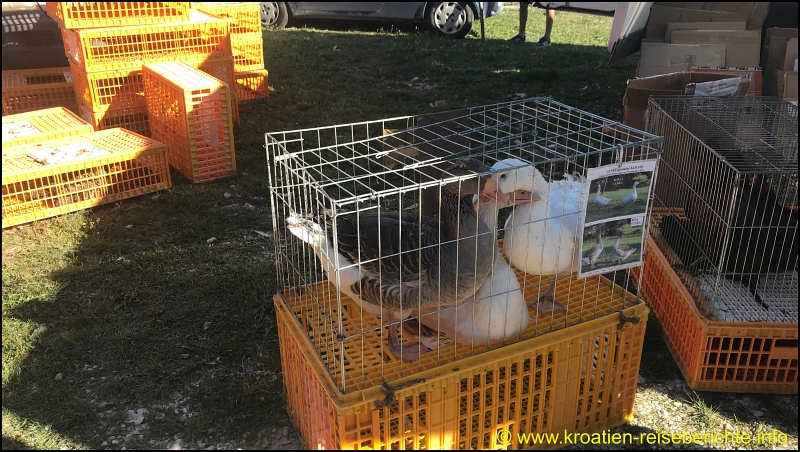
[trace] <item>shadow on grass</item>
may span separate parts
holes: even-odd
[[[66,265],[36,264],[36,250],[19,257],[16,267],[4,257],[4,272],[23,272],[3,279],[25,285],[26,272],[36,271],[59,288],[46,296],[31,297],[3,314],[19,324],[39,325],[28,337],[17,338],[28,351],[3,389],[3,407],[27,422],[34,422],[76,443],[96,448],[116,434],[119,444],[140,448],[154,447],[141,438],[156,439],[156,447],[169,447],[177,434],[191,448],[211,437],[241,439],[244,432],[255,433],[286,418],[281,397],[280,359],[271,296],[276,290],[271,242],[253,230],[270,231],[266,194],[241,188],[233,178],[201,185],[191,185],[174,173],[176,187],[71,216],[85,216],[77,245],[64,254]],[[14,231],[32,241],[38,233],[63,221],[64,217],[36,223]],[[146,409],[142,423],[136,423],[136,410]],[[4,434],[3,448],[18,446],[19,441],[7,443]],[[4,331],[4,356],[7,345]]]

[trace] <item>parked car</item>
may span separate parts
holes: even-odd
[[[503,2],[429,2],[261,2],[261,15],[262,25],[266,28],[284,28],[290,18],[367,20],[395,22],[410,22],[427,25],[433,32],[441,36],[456,38],[463,38],[472,28],[475,18],[479,18],[482,9],[484,18],[496,16],[503,10]]]

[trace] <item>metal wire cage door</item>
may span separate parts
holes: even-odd
[[[394,215],[416,221],[428,216],[445,223],[445,191],[448,187],[466,187],[479,176],[500,180],[500,172],[493,168],[476,173],[475,177],[447,172],[454,159],[470,157],[489,167],[512,158],[516,168],[535,168],[547,181],[581,180],[588,169],[625,160],[654,159],[660,154],[661,138],[545,98],[534,98],[440,113],[266,134],[277,275],[281,302],[294,313],[319,357],[341,393],[366,389],[527,338],[576,325],[641,303],[637,294],[640,283],[623,270],[582,279],[567,275],[554,283],[553,275],[526,273],[516,268],[501,281],[495,276],[492,285],[516,284],[528,303],[553,283],[555,297],[566,306],[566,312],[539,314],[533,309],[518,333],[505,335],[499,342],[465,344],[454,337],[438,336],[439,346],[409,363],[394,357],[387,349],[386,326],[398,322],[387,305],[368,305],[347,295],[344,272],[356,268],[360,270],[371,262],[343,262],[340,218],[356,218],[363,223],[362,215]],[[490,233],[492,246],[460,258],[480,261],[486,253],[503,258],[504,223],[517,210],[505,209],[492,219],[489,232],[478,230],[473,236],[457,238],[475,243]],[[477,314],[478,299],[453,306],[428,305],[428,311],[411,314],[411,319],[455,309]],[[397,250],[393,256],[405,263],[423,260],[425,247]],[[380,230],[365,239],[386,244],[393,239]],[[403,332],[404,346],[414,341],[415,333]],[[404,233],[414,236],[422,232],[412,228]],[[536,221],[557,221],[552,218],[541,218]],[[430,247],[445,246],[444,240]],[[409,329],[421,332],[420,325]]]
[[[651,98],[647,130],[665,137],[651,221],[658,227],[651,229],[654,239],[707,318],[720,321],[776,322],[798,322],[797,232],[798,136],[796,106],[777,98],[753,97],[701,98],[679,96]]]

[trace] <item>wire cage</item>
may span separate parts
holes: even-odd
[[[498,270],[499,259],[506,263],[503,241],[510,240],[502,225],[517,212],[511,208],[476,218],[463,209],[448,210],[448,189],[458,188],[459,206],[483,199],[484,193],[464,196],[479,177],[497,182],[506,173],[486,168],[515,158],[513,169],[537,169],[548,182],[574,180],[581,192],[590,189],[582,179],[588,169],[625,160],[655,159],[660,152],[661,138],[545,98],[533,98],[440,113],[266,134],[277,278],[280,291],[276,300],[293,313],[339,391],[346,394],[370,388],[525,339],[586,322],[641,304],[638,294],[640,283],[623,270],[580,279],[570,273],[558,275],[553,296],[566,312],[526,306],[553,285],[554,275],[514,269]],[[409,281],[408,286],[423,285],[424,275],[411,273],[420,268],[432,249],[438,274],[433,297],[414,291],[407,324],[400,326],[398,308],[388,301],[398,283],[390,274]],[[480,341],[466,333],[443,333],[444,314],[462,319],[462,314],[476,323],[498,321],[501,335]],[[412,348],[417,339],[431,349],[409,363],[392,354],[387,326],[396,326],[402,333],[403,347]],[[463,275],[474,282],[455,304],[447,304],[448,287],[446,264],[455,267],[459,285]],[[362,281],[350,286],[354,272],[356,281],[377,270],[380,302],[373,304],[357,299],[372,286]],[[406,228],[369,227],[365,216],[383,214],[409,221]],[[452,169],[454,160],[468,156],[486,165],[465,176]],[[512,293],[525,300],[520,312],[511,312],[511,303],[498,303],[487,312],[487,300]],[[422,239],[429,232],[414,223],[439,224],[433,244]],[[580,206],[536,221],[555,222],[564,214],[577,217],[582,214]],[[382,259],[394,259],[402,269],[371,265]],[[440,333],[423,341],[423,324]],[[442,232],[449,223],[457,223],[455,236]],[[576,232],[562,225],[559,235],[573,237]],[[367,256],[368,241],[380,250]],[[362,242],[354,244],[347,234],[359,235]],[[611,251],[615,237],[610,235],[605,246]],[[477,287],[489,294],[483,299],[474,291]],[[422,243],[403,250],[403,243]],[[472,268],[462,275],[460,264]],[[489,228],[478,227],[482,220]],[[489,267],[488,274],[478,269]]]
[[[798,139],[797,106],[777,98],[759,97],[702,98],[675,96],[651,98],[647,130],[665,137],[651,220],[658,228],[651,228],[655,242],[707,318],[714,321],[798,323],[797,229]]]

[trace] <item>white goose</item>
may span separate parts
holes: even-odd
[[[612,200],[609,198],[605,197],[600,194],[601,192],[601,188],[599,184],[598,184],[597,188],[597,192],[595,195],[593,199],[594,204],[600,206],[605,206]]]
[[[622,231],[620,231],[615,242],[613,246],[614,251],[621,262],[626,259],[634,253],[635,253],[637,249],[621,243]]]
[[[632,192],[624,197],[620,202],[620,204],[624,206],[633,202],[638,198],[637,189],[638,181],[634,181],[632,189]]]
[[[554,299],[552,294],[558,277],[570,275],[578,270],[581,258],[580,239],[582,233],[583,193],[589,186],[567,175],[567,180],[547,182],[538,170],[526,162],[516,159],[507,159],[494,164],[493,169],[500,171],[507,168],[520,167],[512,172],[507,173],[507,177],[515,177],[523,189],[540,197],[541,201],[519,205],[506,222],[506,237],[504,243],[504,249],[511,264],[529,274],[547,276],[553,276],[553,281],[548,289],[535,300],[539,314],[552,311],[566,312],[566,308]],[[503,182],[504,175],[500,175],[499,184]]]
[[[462,345],[471,346],[488,345],[509,340],[522,334],[529,324],[528,304],[525,300],[518,280],[514,272],[501,254],[497,253],[492,271],[479,290],[475,293],[474,302],[464,301],[455,307],[442,310],[437,313],[423,314],[419,319],[420,326],[412,321],[405,322],[406,329],[419,337],[421,342],[429,348],[434,349],[440,346],[438,333],[443,333],[449,338]],[[516,199],[510,195],[508,205],[493,199],[488,201],[490,206],[480,206],[479,216],[483,222],[496,232],[497,226],[497,215],[501,209],[519,203],[540,201],[538,195],[526,192],[513,185],[517,181],[499,175],[499,190],[505,193],[515,192]]]

